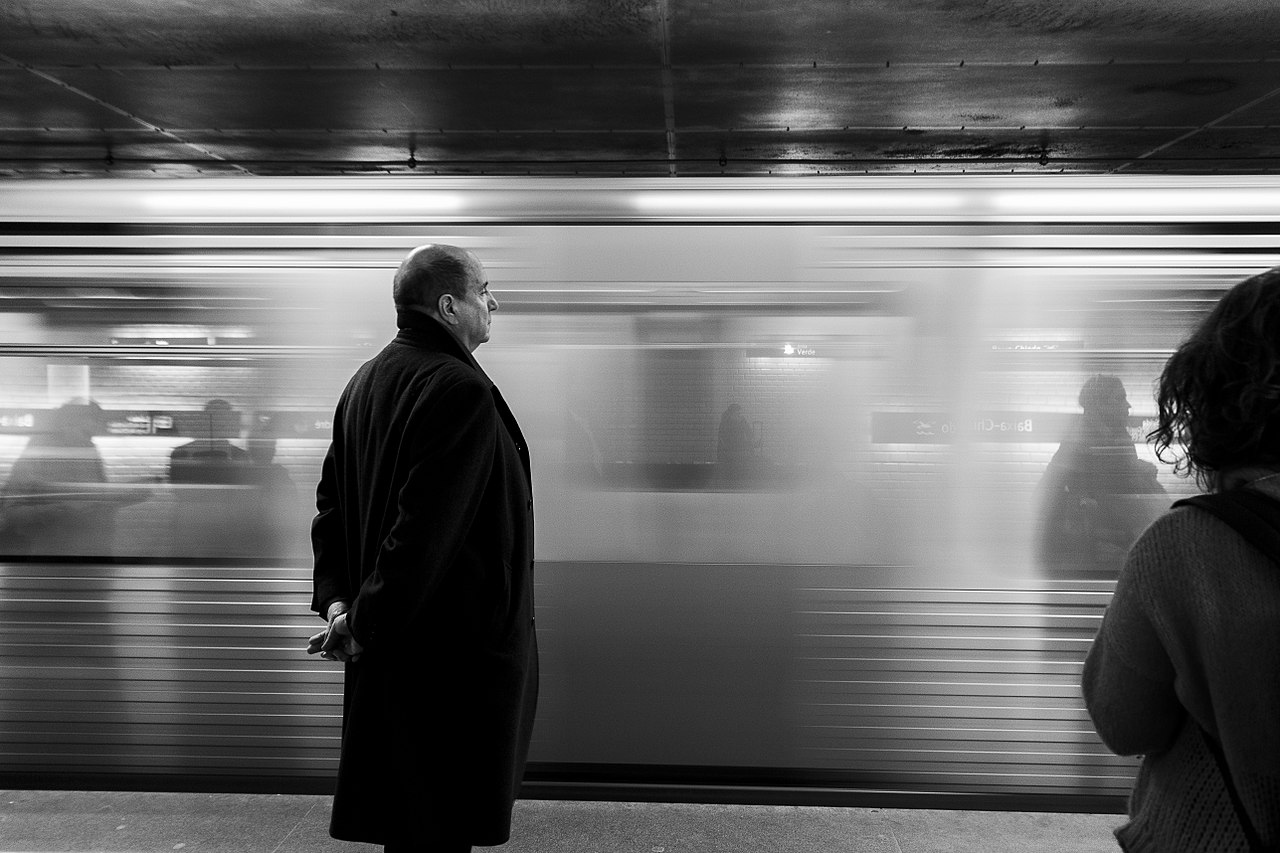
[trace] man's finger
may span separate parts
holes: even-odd
[[[323,650],[331,651],[342,648],[344,644],[343,637],[337,631],[333,630],[332,625],[329,631],[325,635],[322,646]]]
[[[323,631],[314,635],[309,638],[307,649],[307,654],[314,654],[323,650],[323,642],[329,632]]]

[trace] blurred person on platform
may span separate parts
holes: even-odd
[[[528,451],[513,414],[471,353],[489,338],[491,312],[497,309],[483,266],[472,253],[446,244],[413,249],[396,273],[392,290],[399,332],[390,344],[357,371],[338,400],[332,444],[324,461],[312,531],[314,554],[314,609],[330,626],[312,637],[307,651],[345,662],[343,738],[330,831],[335,838],[385,845],[386,851],[463,851],[506,842],[529,747],[539,682],[533,596],[533,504]]]
[[[106,556],[113,555],[117,511],[122,504],[121,496],[109,490],[103,460],[92,438],[106,427],[106,418],[98,403],[70,401],[49,413],[48,428],[33,435],[14,465],[0,500],[0,554]]]
[[[1280,346],[1280,272],[1279,268],[1245,280],[1231,289],[1166,363],[1158,384],[1159,423],[1150,435],[1159,458],[1195,479],[1209,494],[1178,502],[1143,533],[1129,553],[1083,671],[1085,703],[1103,742],[1117,754],[1143,756],[1129,804],[1129,822],[1115,831],[1122,848],[1129,851],[1216,851],[1275,850],[1280,843],[1280,566]]]
[[[259,413],[253,419],[253,425],[247,440],[247,465],[246,480],[251,488],[246,494],[243,535],[249,551],[255,555],[270,556],[282,556],[290,552],[293,538],[290,531],[306,516],[298,517],[299,507],[295,484],[286,467],[276,461],[279,428],[276,418],[272,414]]]
[[[170,456],[170,481],[176,483],[219,484],[235,484],[244,482],[244,466],[248,464],[248,455],[245,450],[232,443],[231,439],[239,437],[241,428],[239,413],[224,399],[210,399],[204,406],[202,412],[194,417],[196,425],[194,432],[198,437],[174,449]]]
[[[1154,465],[1141,459],[1126,426],[1131,407],[1122,381],[1114,375],[1095,375],[1086,381],[1077,398],[1083,412],[1077,432],[1062,442],[1048,466],[1038,486],[1039,525],[1038,540],[1040,566],[1052,576],[1116,578],[1130,545],[1168,505]]]
[[[721,415],[717,433],[717,472],[721,480],[728,484],[740,484],[747,480],[755,473],[755,439],[752,427],[745,415],[741,405],[737,403],[731,403]]]
[[[228,535],[233,531],[243,531],[249,507],[243,499],[249,486],[249,457],[245,450],[231,441],[241,436],[241,416],[226,399],[209,399],[201,411],[190,415],[192,440],[175,448],[170,454],[169,479],[177,494],[173,513],[171,542],[175,556],[250,556],[250,542],[241,535]]]

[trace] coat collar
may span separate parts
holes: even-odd
[[[439,352],[459,359],[476,371],[492,389],[494,384],[471,354],[463,346],[447,329],[443,324],[426,314],[414,310],[396,309],[398,333],[395,340],[414,346]]]
[[[518,452],[529,487],[532,491],[529,456],[526,442],[515,418],[496,385],[487,375],[471,355],[443,324],[426,314],[397,309],[397,325],[399,329],[395,341],[404,344],[437,352],[457,358],[474,369],[490,388],[500,417]]]

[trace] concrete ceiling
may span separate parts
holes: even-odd
[[[746,0],[6,0],[0,8],[0,177],[253,174],[637,175],[660,176],[1004,172],[1259,174],[1280,170],[1280,4],[1272,0]]]

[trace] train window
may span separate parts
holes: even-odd
[[[8,269],[0,328],[0,482],[6,515],[22,520],[93,497],[84,535],[38,540],[29,521],[10,521],[6,552],[307,560],[312,498],[337,396],[356,366],[395,334],[388,282],[409,247],[430,240],[464,243],[485,260],[501,310],[478,358],[511,403],[532,446],[539,515],[539,559],[806,563],[895,567],[936,577],[1039,577],[1048,571],[1039,540],[1041,494],[1068,460],[1086,414],[1078,399],[1091,376],[1115,376],[1131,406],[1110,446],[1144,476],[1153,460],[1141,437],[1154,409],[1147,389],[1188,320],[1238,273],[1166,256],[1188,240],[1152,227],[1001,224],[978,220],[958,223],[549,224],[361,225],[150,224],[102,234],[70,234]],[[1155,475],[1165,494],[1128,485],[1097,499],[1103,517],[1150,511],[1184,486],[1160,468]],[[71,406],[95,407],[89,444],[58,448],[54,428]],[[1077,513],[1067,527],[1103,526]]]
[[[280,397],[268,392],[281,370],[280,364],[176,363],[132,352],[128,357],[91,356],[83,358],[0,357],[5,382],[0,417],[0,554],[11,556],[138,557],[299,557],[308,554],[309,497],[329,435],[329,409],[280,408]]]

